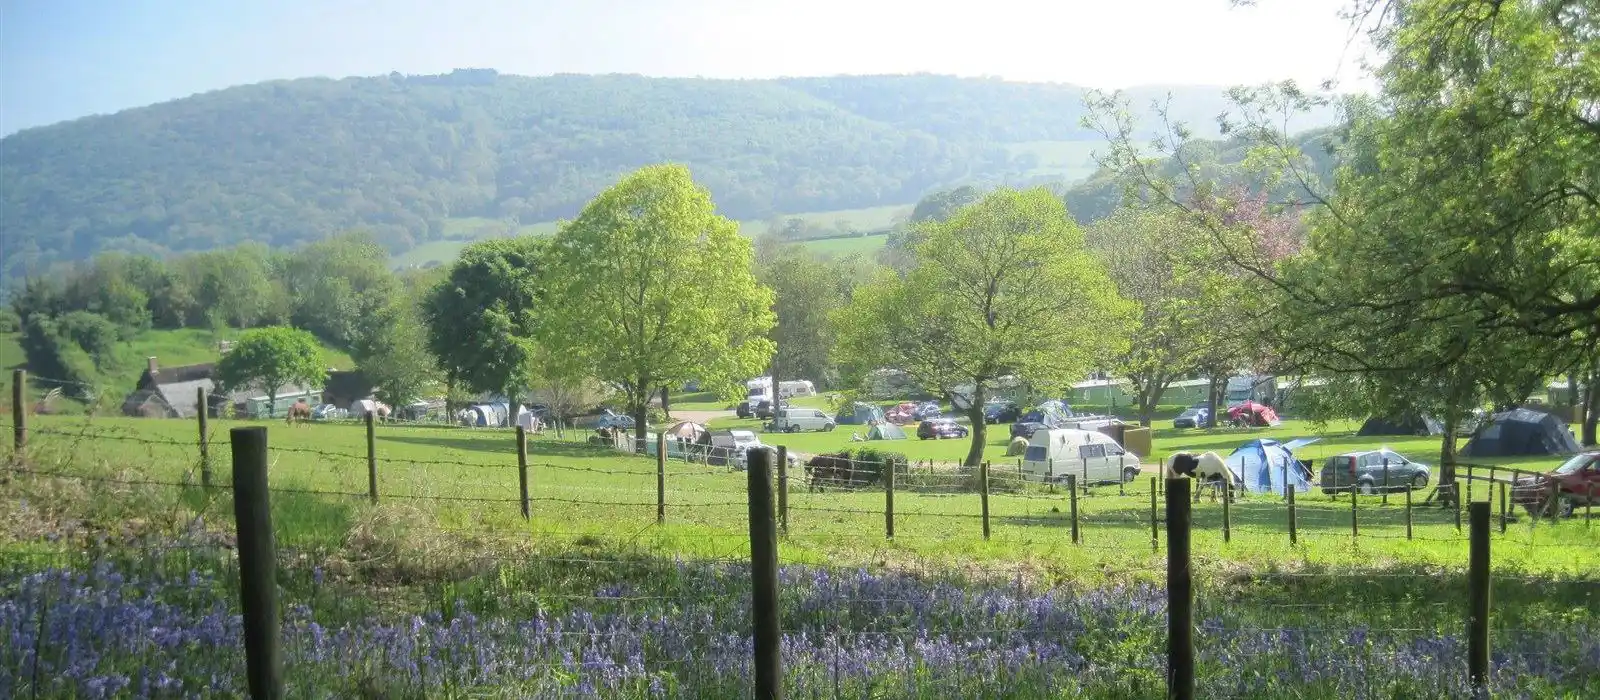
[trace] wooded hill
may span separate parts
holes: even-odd
[[[137,109],[22,131],[0,140],[0,241],[7,252],[0,275],[10,281],[53,261],[82,259],[104,249],[157,254],[213,249],[249,240],[290,247],[353,228],[367,228],[392,253],[447,236],[451,219],[479,216],[525,224],[571,216],[594,194],[636,167],[663,161],[686,162],[729,217],[757,219],[779,214],[911,203],[930,190],[962,183],[1053,179],[1086,176],[1088,145],[1099,137],[1081,126],[1082,88],[925,75],[746,80],[663,79],[631,75],[523,77],[460,69],[448,75],[276,81],[226,89]],[[1175,86],[1128,91],[1137,107],[1171,94],[1174,114],[1204,133],[1227,106],[1221,89]],[[1064,145],[1079,156],[1065,167],[1050,158]]]

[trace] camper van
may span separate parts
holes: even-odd
[[[1227,380],[1225,392],[1226,403],[1229,407],[1248,401],[1271,404],[1276,398],[1276,382],[1274,377],[1269,375],[1241,375],[1232,377]]]
[[[812,396],[816,394],[816,390],[813,383],[808,380],[794,380],[790,381],[780,381],[779,386],[779,390],[780,398],[787,398],[799,396]]]
[[[1132,481],[1138,477],[1140,466],[1138,456],[1128,452],[1109,436],[1097,431],[1073,429],[1049,429],[1034,431],[1024,455],[1023,470],[1031,478],[1049,481],[1064,481],[1067,474],[1092,483]]]

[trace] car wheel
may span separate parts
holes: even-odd
[[[1138,479],[1140,471],[1137,467],[1128,467],[1123,470],[1123,483],[1131,483]]]
[[[1420,490],[1425,488],[1428,483],[1428,476],[1424,473],[1416,473],[1410,481],[1410,486],[1412,490]]]
[[[1362,495],[1370,496],[1376,494],[1376,489],[1374,483],[1370,481],[1361,481],[1359,484],[1359,490]]]
[[[795,433],[799,431],[799,426],[792,424],[785,427],[785,432],[790,433]]]
[[[824,432],[829,432],[833,431],[837,426],[833,423],[826,423],[823,429]]]

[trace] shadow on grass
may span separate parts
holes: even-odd
[[[478,436],[454,437],[439,437],[419,435],[385,435],[378,438],[379,443],[394,443],[506,455],[514,461],[516,451],[514,433],[495,433]],[[530,458],[537,456],[550,457],[595,457],[621,454],[606,446],[559,440],[530,439],[527,444]]]

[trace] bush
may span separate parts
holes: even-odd
[[[864,447],[847,451],[848,458],[852,460],[856,469],[866,470],[872,474],[874,479],[880,481],[886,465],[891,466],[897,476],[907,474],[909,462],[905,455],[899,453],[883,451],[868,447]]]
[[[650,424],[660,424],[665,423],[668,419],[667,413],[660,406],[649,406],[646,412],[646,422]]]

